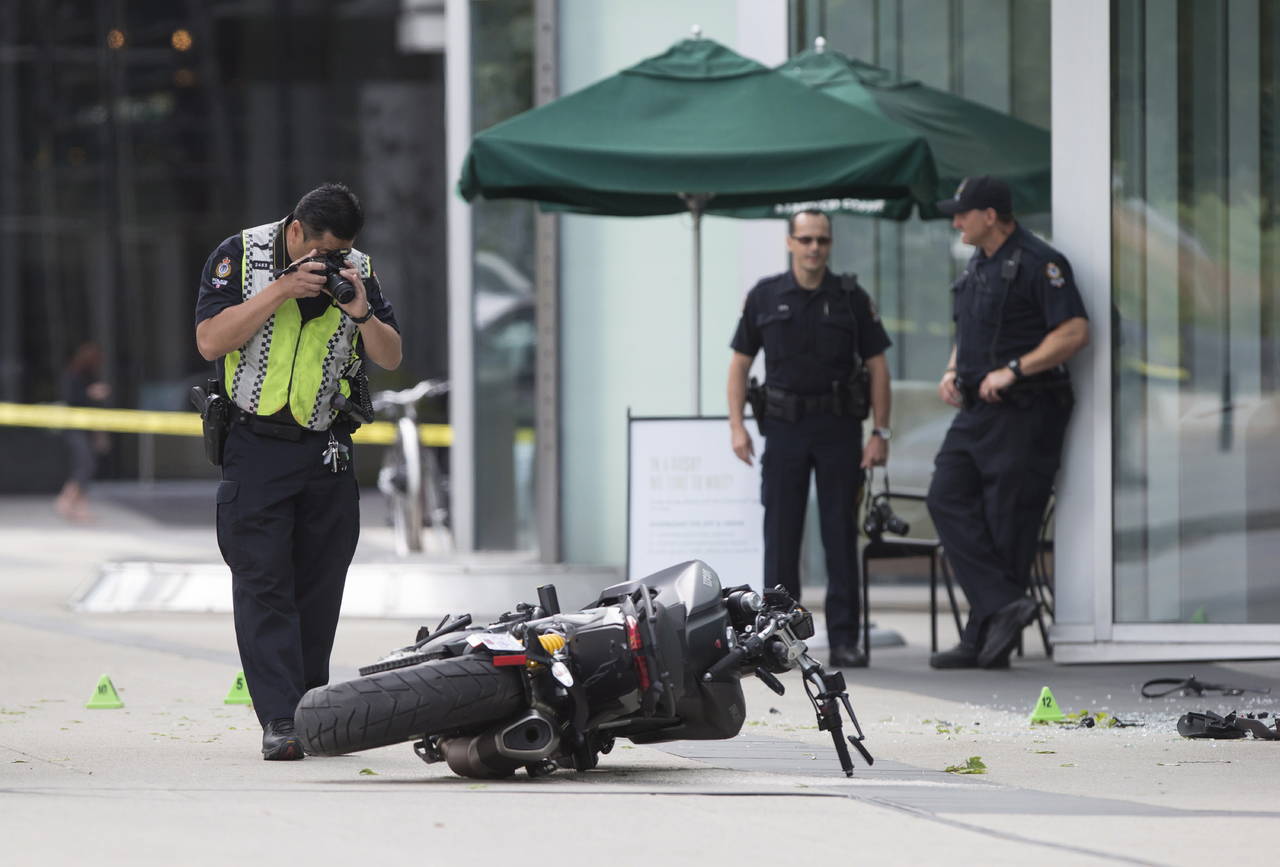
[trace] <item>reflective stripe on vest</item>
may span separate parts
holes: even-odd
[[[286,299],[243,347],[228,354],[224,363],[225,386],[236,405],[247,412],[268,417],[288,405],[294,421],[311,430],[328,430],[338,412],[331,407],[332,396],[340,390],[340,376],[354,358],[359,329],[338,307],[330,305],[323,314],[303,323],[296,299]],[[242,300],[248,300],[272,283],[272,254],[281,223],[270,223],[242,231]],[[371,259],[353,248],[348,256],[362,278],[372,275]],[[259,250],[259,258],[251,259],[250,250]]]

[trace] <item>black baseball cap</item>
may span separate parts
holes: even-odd
[[[962,179],[952,198],[941,200],[936,203],[939,211],[943,214],[949,216],[970,210],[992,208],[999,214],[1012,214],[1012,197],[1010,187],[1003,180],[987,175]]]

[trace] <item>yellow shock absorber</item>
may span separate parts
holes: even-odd
[[[565,637],[555,633],[545,633],[538,636],[540,643],[545,651],[552,654],[564,647],[566,643]]]

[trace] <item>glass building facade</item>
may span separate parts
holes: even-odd
[[[1273,452],[1280,437],[1280,230],[1277,226],[1280,186],[1280,4],[1270,0],[1232,0],[1212,3],[1174,0],[1116,0],[1112,6],[1112,217],[1114,616],[1116,623],[1188,623],[1235,624],[1280,622],[1280,540],[1280,463]]]
[[[538,546],[533,510],[534,496],[535,351],[536,345],[534,270],[536,235],[535,204],[517,199],[478,200],[471,204],[474,255],[473,290],[475,525],[474,545],[478,550],[536,550]],[[534,106],[534,12],[532,0],[473,0],[470,5],[471,37],[471,115],[473,132],[478,132]]]

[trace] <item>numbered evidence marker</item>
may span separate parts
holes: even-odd
[[[248,690],[243,671],[238,672],[228,693],[224,700],[224,704],[231,704],[248,705],[252,704],[252,699]]]
[[[120,698],[109,676],[104,674],[100,678],[91,698],[85,707],[89,709],[114,709],[124,707],[124,703]]]
[[[1058,705],[1048,686],[1044,686],[1029,718],[1030,723],[1040,723],[1057,722],[1065,719],[1065,715]]]

